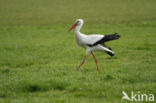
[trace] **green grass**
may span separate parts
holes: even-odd
[[[98,0],[66,0],[62,1],[56,0],[0,0],[0,103],[121,103],[122,91],[126,91],[127,93],[140,91],[142,93],[153,93],[156,97],[156,19],[156,12],[155,0]],[[67,32],[68,28],[74,23],[77,18],[83,18],[85,23],[81,31],[86,34],[98,33],[103,34],[119,33],[121,37],[119,40],[106,43],[116,52],[115,57],[110,57],[104,53],[100,52],[95,53],[99,63],[100,73],[97,72],[95,63],[91,55],[88,56],[85,64],[81,67],[79,71],[75,70],[81,61],[85,53],[84,48],[78,48],[74,39],[74,32]],[[127,100],[125,103],[129,103]]]

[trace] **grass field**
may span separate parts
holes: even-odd
[[[0,103],[120,103],[123,95],[121,91],[126,91],[129,95],[131,91],[149,94],[150,92],[156,96],[156,9],[156,0],[75,0],[77,1],[71,0],[0,0]],[[84,48],[78,48],[74,39],[74,30],[70,32],[67,32],[68,28],[79,18],[84,19],[84,25],[81,31],[86,34],[98,33],[103,34],[119,33],[122,37],[118,40],[107,43],[116,53],[114,57],[110,57],[104,53],[99,52],[95,53],[99,63],[100,72],[98,73],[93,59],[91,55],[88,56],[85,64],[81,67],[79,71],[75,70],[81,61],[85,53]],[[125,100],[124,103],[132,103]],[[139,103],[149,103],[147,102],[136,102]]]

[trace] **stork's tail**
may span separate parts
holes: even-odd
[[[112,34],[106,35],[104,37],[104,42],[110,41],[111,40],[115,40],[120,38],[120,35],[116,33]]]
[[[105,51],[108,55],[113,56],[114,56],[114,52],[106,51]],[[113,50],[109,47],[104,46],[107,48],[112,51]]]

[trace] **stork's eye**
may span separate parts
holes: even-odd
[[[80,21],[75,22],[78,24]]]

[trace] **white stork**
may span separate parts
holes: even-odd
[[[70,31],[75,27],[76,27],[75,34],[75,38],[77,42],[78,45],[81,46],[86,49],[86,52],[82,62],[76,69],[76,70],[80,70],[79,69],[84,63],[88,54],[91,53],[96,63],[97,69],[99,73],[99,69],[97,60],[94,54],[93,55],[93,51],[97,51],[106,52],[108,55],[113,56],[114,56],[114,53],[111,48],[107,47],[104,43],[111,40],[115,40],[120,38],[120,35],[116,34],[118,33],[107,35],[86,35],[81,33],[80,30],[83,25],[83,20],[81,19],[77,19],[76,22],[68,31]]]

